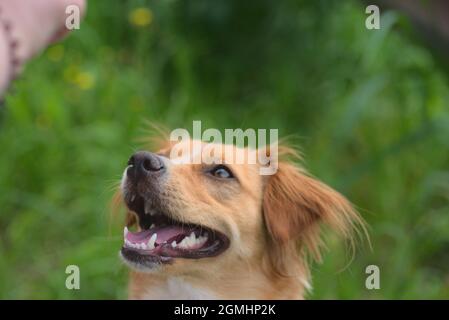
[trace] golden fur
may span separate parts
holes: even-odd
[[[325,224],[336,230],[349,239],[355,226],[363,226],[362,220],[350,204],[342,195],[309,175],[288,156],[296,155],[295,149],[279,148],[279,154],[269,156],[274,162],[278,157],[278,171],[273,176],[261,176],[258,171],[259,164],[230,164],[229,166],[238,180],[224,183],[205,178],[203,174],[203,164],[180,164],[170,166],[167,185],[160,198],[166,205],[168,214],[178,220],[201,225],[224,233],[230,240],[230,247],[219,256],[195,260],[189,259],[176,259],[174,264],[161,266],[160,270],[145,272],[131,271],[131,278],[129,286],[129,297],[133,299],[156,298],[178,298],[165,291],[166,295],[160,294],[172,279],[179,280],[198,290],[210,293],[206,298],[232,299],[302,299],[309,286],[309,270],[307,260],[308,254],[319,261],[321,244],[320,225]],[[233,154],[240,152],[258,152],[227,145],[224,150],[231,150]],[[173,144],[166,143],[159,149],[158,154],[168,155]],[[129,227],[136,223],[136,217],[132,212],[128,212],[126,223]],[[204,297],[196,295],[190,298]]]

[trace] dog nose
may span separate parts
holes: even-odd
[[[132,155],[129,160],[128,163],[127,176],[136,181],[140,178],[157,173],[159,173],[165,169],[165,167],[162,161],[158,155],[145,151],[139,151]]]

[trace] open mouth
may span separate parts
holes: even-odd
[[[148,265],[156,263],[170,263],[175,258],[197,259],[217,256],[227,249],[229,245],[229,239],[222,233],[200,225],[186,223],[182,223],[171,218],[166,214],[148,206],[147,203],[143,197],[136,195],[126,201],[128,208],[137,214],[141,231],[137,232],[133,232],[124,227],[124,245],[122,248],[121,253],[125,260],[142,265]]]

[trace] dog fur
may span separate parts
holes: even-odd
[[[271,154],[270,159],[278,162],[278,171],[272,176],[263,176],[258,173],[259,164],[232,164],[228,165],[237,179],[230,181],[216,181],[204,176],[204,164],[172,164],[177,161],[171,158],[168,178],[158,196],[167,213],[177,220],[202,225],[221,232],[230,239],[230,247],[219,256],[200,259],[177,259],[173,264],[163,265],[147,270],[137,270],[133,268],[130,272],[129,299],[302,299],[311,287],[308,256],[319,261],[322,242],[320,229],[322,225],[326,225],[351,241],[354,230],[363,225],[363,221],[348,200],[339,193],[310,175],[298,163],[298,154],[293,148],[279,147],[275,157]],[[226,144],[223,149],[229,154],[259,152]],[[168,157],[173,143],[166,142],[156,153]],[[136,223],[136,215],[128,209],[126,224],[130,227]]]

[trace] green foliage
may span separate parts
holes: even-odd
[[[203,120],[203,127],[230,128],[279,128],[281,136],[296,135],[306,156],[307,167],[313,174],[343,193],[358,207],[369,225],[373,250],[361,245],[352,262],[342,247],[331,237],[323,265],[314,265],[312,298],[401,298],[449,298],[449,142],[449,85],[446,75],[430,52],[411,38],[407,21],[396,12],[385,12],[381,19],[381,31],[366,30],[364,9],[357,1],[155,1],[115,1],[98,0],[89,2],[88,14],[81,28],[62,43],[52,47],[30,64],[7,98],[6,106],[0,112],[0,298],[126,298],[126,271],[116,255],[122,242],[121,219],[111,219],[108,204],[130,154],[142,146],[134,139],[143,134],[145,119],[176,127],[191,128],[192,120]],[[74,263],[81,268],[81,291],[70,291],[65,288],[65,267]],[[365,289],[365,266],[377,264],[381,271],[381,290]]]

